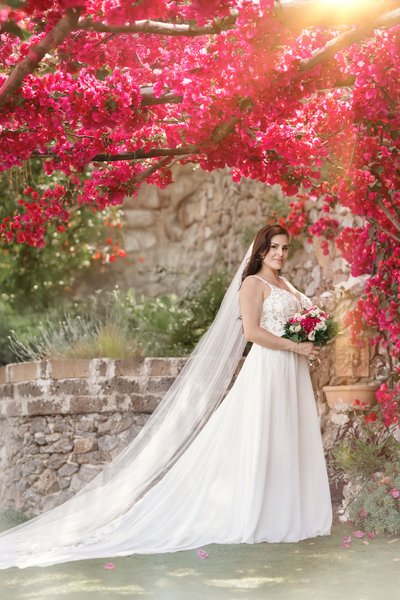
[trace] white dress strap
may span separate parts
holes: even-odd
[[[260,276],[256,275],[250,275],[247,277],[251,277],[256,278],[263,282],[265,284],[270,288],[274,287],[270,284],[264,279]]]

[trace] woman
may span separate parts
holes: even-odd
[[[228,290],[215,321],[197,347],[179,376],[137,438],[92,482],[66,503],[0,536],[0,567],[46,565],[79,559],[184,550],[212,543],[294,542],[309,537],[329,534],[332,516],[329,488],[316,408],[309,375],[309,359],[318,356],[318,349],[311,343],[296,344],[281,337],[286,319],[312,303],[279,275],[287,257],[289,238],[287,231],[278,226],[266,226],[256,235],[250,257],[246,256]],[[248,339],[254,343],[233,386],[220,404]]]

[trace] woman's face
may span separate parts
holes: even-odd
[[[287,236],[283,234],[279,234],[272,237],[271,241],[271,245],[269,250],[266,254],[263,260],[263,264],[268,267],[274,270],[280,270],[283,266],[287,259],[288,253],[288,247],[289,241]]]

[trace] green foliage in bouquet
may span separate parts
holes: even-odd
[[[334,339],[339,333],[340,328],[338,322],[317,307],[313,306],[302,313],[293,317],[287,321],[284,327],[284,333],[281,337],[292,340],[297,343],[310,341],[319,346],[324,346]]]

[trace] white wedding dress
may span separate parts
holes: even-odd
[[[292,542],[330,533],[332,517],[331,499],[315,401],[310,379],[308,359],[293,352],[269,349],[253,344],[234,385],[198,435],[168,472],[125,513],[77,545],[52,549],[38,557],[33,554],[20,561],[18,566],[43,565],[87,558],[122,556],[137,553],[160,553],[191,549],[214,543],[223,544],[270,542]],[[311,304],[308,298],[271,285],[271,292],[263,305],[261,325],[278,336],[282,335],[284,323],[295,313]]]

